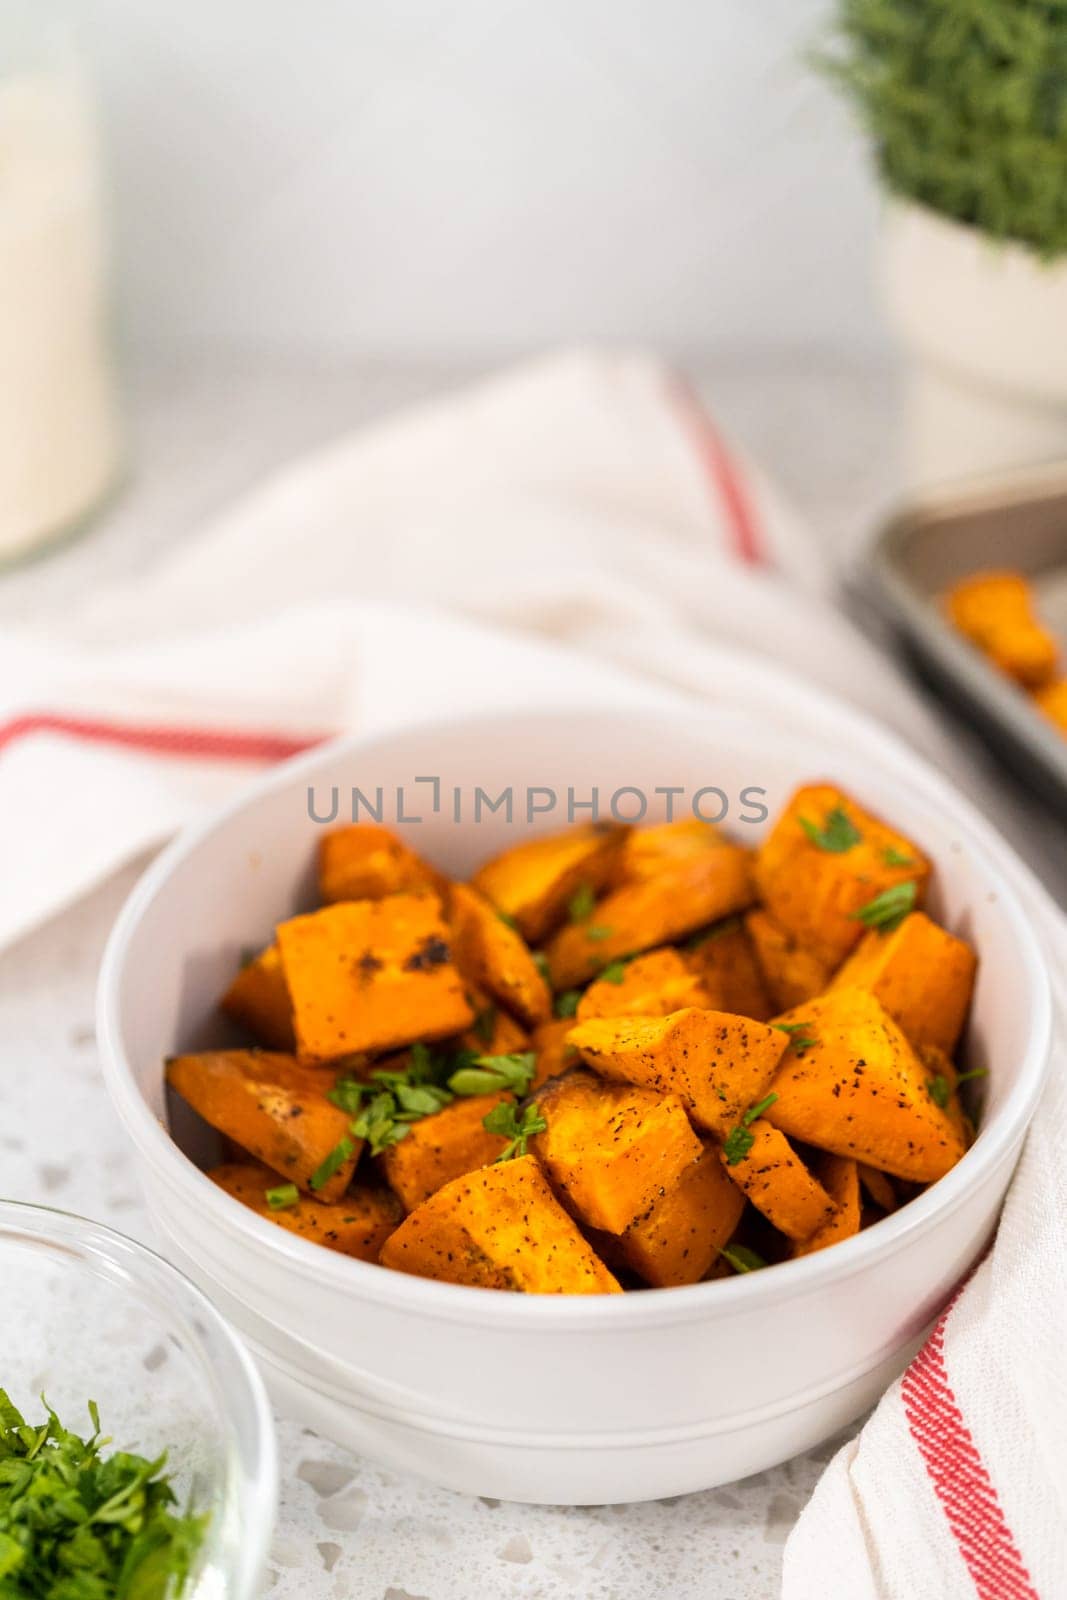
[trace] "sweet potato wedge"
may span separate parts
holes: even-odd
[[[561,1018],[546,1022],[534,1031],[530,1044],[536,1053],[535,1070],[531,1088],[537,1088],[550,1079],[578,1063],[578,1051],[569,1043],[568,1036],[575,1023],[573,1018]]]
[[[946,1113],[936,1104],[928,1089],[926,1070],[898,1025],[868,990],[837,989],[780,1018],[783,1025],[803,1024],[793,1035],[771,1087],[777,1098],[765,1114],[767,1120],[790,1136],[836,1154],[851,1157],[902,1179],[923,1183],[942,1177],[964,1154],[964,1141]]]
[[[689,1007],[665,1018],[631,1018],[597,1019],[576,1025],[568,1037],[583,1058],[600,1076],[645,1086],[666,1095],[678,1094],[695,1125],[722,1138],[752,1104],[765,1094],[788,1043],[787,1035],[753,1019]]]
[[[383,899],[340,902],[313,913],[292,918],[278,926],[277,938],[292,1004],[299,1057],[320,1063],[359,1051],[379,1052],[420,1040],[436,1040],[461,1031],[473,1022],[473,1013],[451,954],[448,931],[435,897],[398,894]]]
[[[809,1254],[857,1234],[861,1224],[861,1199],[857,1163],[845,1157],[828,1154],[820,1156],[815,1168],[815,1176],[831,1199],[836,1209],[831,1217],[808,1238],[795,1242],[793,1250],[794,1257]]]
[[[1031,586],[1021,572],[992,570],[978,572],[956,584],[946,597],[946,609],[952,624],[1003,672],[1026,688],[1034,689],[1048,683],[1056,673],[1059,651],[1056,639],[1037,619]]]
[[[166,1081],[213,1127],[236,1142],[243,1149],[284,1178],[309,1192],[313,1175],[347,1137],[352,1151],[316,1190],[318,1199],[328,1202],[339,1199],[349,1185],[363,1142],[349,1134],[349,1117],[325,1098],[333,1077],[299,1063],[290,1055],[253,1050],[225,1050],[175,1056],[166,1063]]]
[[[863,1163],[857,1163],[858,1174],[862,1187],[877,1206],[886,1213],[896,1210],[899,1202],[891,1180],[886,1174]]]
[[[318,852],[318,883],[320,898],[326,904],[350,900],[377,899],[396,893],[432,892],[442,895],[447,888],[447,879],[422,859],[387,828],[373,823],[360,823],[331,830],[321,837]]]
[[[634,828],[623,843],[615,870],[614,881],[616,885],[646,880],[716,848],[736,848],[714,825],[695,818],[685,818],[674,822]]]
[[[380,1258],[383,1265],[412,1274],[472,1286],[529,1293],[572,1294],[619,1293],[621,1286],[596,1255],[554,1195],[536,1159],[529,1155],[484,1168],[446,1184],[414,1211],[385,1242]]]
[[[708,1008],[765,1021],[780,1007],[772,1002],[751,938],[742,919],[732,918],[710,928],[703,937],[699,936],[686,947],[685,959],[690,969],[699,979],[707,998],[702,1003]]]
[[[637,957],[609,976],[594,981],[585,992],[577,1005],[576,1018],[580,1022],[599,1017],[649,1015],[665,1015],[688,1006],[707,1006],[710,1002],[701,982],[677,950],[666,948]]]
[[[793,936],[762,909],[755,909],[746,915],[744,925],[754,949],[756,960],[771,1001],[771,1014],[790,1009],[825,990],[830,980],[831,968],[810,950],[801,946]]]
[[[449,904],[453,957],[464,979],[484,990],[529,1028],[548,1019],[551,1013],[551,995],[548,986],[521,935],[505,922],[494,907],[478,892],[463,884],[453,884]]]
[[[519,844],[490,860],[472,877],[472,885],[500,911],[512,918],[525,939],[532,944],[540,943],[566,916],[568,903],[579,889],[598,893],[610,879],[620,847],[630,829],[609,823],[591,823]]]
[[[789,1239],[796,1241],[807,1239],[832,1219],[835,1209],[833,1200],[800,1159],[784,1135],[762,1118],[757,1118],[748,1129],[752,1142],[746,1154],[731,1160],[727,1146],[720,1151],[720,1158],[729,1177],[769,1222]]]
[[[932,1045],[951,1055],[958,1041],[973,991],[977,961],[972,947],[945,931],[922,912],[911,913],[890,933],[869,932],[833,978],[831,989],[858,987],[871,992],[900,1026],[914,1047]]]
[[[488,1132],[483,1126],[483,1117],[502,1101],[512,1099],[510,1095],[497,1094],[458,1099],[440,1111],[409,1125],[409,1131],[396,1143],[386,1148],[380,1158],[385,1176],[407,1212],[411,1212],[445,1184],[495,1160],[508,1142],[504,1137]]]
[[[920,904],[929,874],[929,862],[909,839],[879,820],[830,783],[798,788],[757,854],[755,872],[758,889],[766,910],[797,942],[833,970],[856,947],[865,929],[860,913],[889,889],[914,884],[914,905]]]
[[[241,1026],[247,1029],[262,1047],[291,1053],[295,1048],[292,1007],[277,945],[271,944],[241,967],[220,1001],[221,1009]]]
[[[587,982],[613,961],[670,943],[714,921],[745,908],[753,899],[750,856],[746,850],[725,843],[660,872],[656,877],[624,885],[599,900],[589,915],[562,928],[546,947],[551,983],[558,990]]]
[[[697,1158],[686,1167],[673,1183],[665,1185],[644,1214],[633,1221],[617,1240],[621,1261],[652,1287],[676,1286],[701,1281],[718,1261],[720,1250],[734,1233],[744,1207],[744,1196],[724,1171],[715,1146],[708,1141]]]
[[[586,1070],[577,1069],[549,1081],[537,1094],[537,1104],[548,1125],[530,1144],[565,1204],[584,1224],[615,1234],[622,1233],[700,1155],[701,1147],[679,1098],[632,1085],[605,1082]]]
[[[459,1038],[461,1046],[481,1054],[505,1054],[519,1052],[529,1048],[529,1036],[524,1028],[488,995],[476,985],[468,983],[466,987],[467,999],[474,1012],[474,1019],[471,1025]]]
[[[376,1262],[382,1245],[402,1219],[403,1211],[395,1196],[383,1187],[352,1183],[341,1201],[327,1204],[313,1198],[301,1197],[294,1205],[272,1210],[266,1199],[267,1191],[278,1186],[278,1176],[265,1167],[246,1163],[228,1163],[210,1170],[206,1175],[230,1195],[263,1217],[286,1230],[327,1248],[362,1260]]]

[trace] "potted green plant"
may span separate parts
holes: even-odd
[[[821,61],[850,97],[873,142],[878,171],[889,196],[885,220],[883,274],[890,316],[910,352],[909,445],[911,475],[920,482],[1067,456],[1067,0],[838,0],[836,22]]]

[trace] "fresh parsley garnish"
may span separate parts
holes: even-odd
[[[518,924],[516,918],[507,912],[498,908],[496,913],[499,921],[513,931],[518,931]]]
[[[882,857],[883,862],[886,866],[898,868],[910,867],[916,865],[913,857],[899,850],[893,846],[889,846],[884,851]]]
[[[531,952],[531,958],[541,977],[546,983],[550,982],[550,969],[547,955],[542,951]]]
[[[348,1137],[344,1136],[328,1154],[308,1179],[310,1188],[317,1193],[354,1154],[355,1147]],[[356,1132],[356,1124],[352,1124],[352,1131]],[[359,1137],[367,1137],[362,1133]]]
[[[822,828],[805,817],[798,817],[799,824],[809,840],[821,850],[831,853],[845,853],[861,841],[862,836],[842,807],[836,806],[827,813]]]
[[[476,1057],[472,1065],[462,1067],[448,1079],[448,1088],[453,1094],[462,1097],[509,1091],[521,1097],[529,1088],[536,1066],[536,1053],[530,1052]]]
[[[582,884],[569,899],[567,908],[570,921],[576,923],[586,920],[592,913],[595,907],[596,901],[594,892],[588,884]]]
[[[274,1187],[264,1190],[266,1203],[271,1211],[276,1211],[291,1208],[299,1203],[299,1190],[293,1182]]]
[[[912,878],[885,889],[853,914],[853,918],[863,923],[867,928],[886,933],[893,932],[914,909],[917,898],[917,884]]]
[[[743,1245],[735,1244],[720,1248],[720,1254],[737,1273],[746,1273],[767,1267],[767,1262],[757,1252]]]
[[[777,1094],[772,1092],[759,1102],[748,1108],[743,1114],[739,1122],[729,1133],[723,1144],[724,1155],[728,1166],[736,1165],[748,1155],[754,1143],[754,1136],[750,1131],[750,1125],[768,1109],[778,1098]]]
[[[505,1137],[509,1142],[496,1158],[495,1165],[527,1154],[527,1143],[530,1137],[547,1129],[547,1123],[539,1108],[535,1105],[528,1105],[520,1109],[510,1102],[503,1102],[487,1113],[483,1120],[483,1126],[488,1132]]]
[[[209,1520],[208,1515],[176,1511],[177,1499],[165,1469],[166,1453],[153,1460],[124,1450],[102,1454],[110,1440],[101,1436],[99,1414],[94,1401],[87,1404],[94,1433],[86,1440],[64,1427],[46,1401],[47,1420],[29,1425],[4,1391],[0,1389],[0,1593],[4,1600],[176,1600],[183,1593]]]
[[[772,1027],[789,1035],[791,1047],[797,1055],[802,1055],[805,1051],[818,1043],[818,1038],[803,1031],[811,1024],[799,1021],[792,1023],[771,1023]]]
[[[561,1019],[575,1017],[582,993],[577,989],[573,989],[562,992],[556,997],[554,1005],[555,1016]]]
[[[611,962],[601,970],[598,976],[600,980],[616,985],[621,985],[625,978],[628,963],[624,960],[619,959]]]
[[[930,1097],[940,1109],[946,1109],[952,1091],[948,1080],[941,1074],[936,1074],[928,1080],[927,1087]]]

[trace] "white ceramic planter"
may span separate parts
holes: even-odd
[[[892,201],[887,208],[884,231],[883,277],[890,318],[909,351],[906,472],[914,485],[922,487],[971,475],[1067,458],[1067,263],[1046,264],[1023,246],[997,243],[924,207]]]
[[[456,1490],[538,1502],[587,1503],[667,1496],[739,1478],[814,1444],[865,1411],[902,1368],[954,1285],[987,1243],[1040,1088],[1048,1053],[1049,1001],[1041,954],[1008,880],[1019,870],[1003,845],[961,798],[929,776],[904,773],[895,747],[870,731],[859,747],[849,719],[821,702],[818,734],[801,690],[767,670],[779,715],[725,704],[696,707],[665,695],[662,710],[529,712],[453,719],[371,740],[336,743],[272,773],[216,818],[174,843],[145,876],[117,924],[101,974],[99,1027],[109,1089],[139,1152],[142,1181],[167,1254],[193,1277],[250,1341],[277,1404],[330,1437]],[[923,842],[939,867],[934,912],[973,939],[983,954],[968,1040],[970,1059],[992,1072],[981,1134],[960,1165],[918,1199],[854,1239],[762,1273],[654,1293],[570,1298],[505,1295],[414,1278],[326,1252],[269,1224],[213,1186],[182,1151],[211,1160],[204,1135],[174,1106],[173,1139],[164,1126],[163,1055],[216,1037],[215,1003],[244,946],[264,940],[275,920],[303,902],[317,829],[307,816],[306,792],[382,784],[386,794],[425,771],[441,774],[442,794],[528,782],[607,796],[621,785],[719,786],[730,796],[758,784],[777,813],[795,783],[819,773],[836,779]],[[476,826],[452,824],[446,807],[409,831],[431,858],[463,875],[519,832],[495,814]],[[755,843],[760,827],[738,828]]]

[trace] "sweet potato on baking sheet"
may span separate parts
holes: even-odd
[[[513,1098],[506,1094],[491,1094],[458,1099],[440,1111],[410,1124],[404,1137],[384,1150],[380,1158],[385,1177],[407,1212],[411,1212],[445,1184],[495,1160],[508,1142],[505,1138],[484,1129],[483,1119],[496,1105]]]
[[[501,912],[512,919],[526,940],[533,944],[542,941],[565,918],[569,901],[580,891],[598,893],[611,879],[619,849],[630,830],[626,826],[597,822],[584,825],[516,845],[486,863],[472,878],[472,885]]]
[[[765,1021],[776,1011],[784,1008],[772,1001],[752,939],[742,918],[730,918],[695,936],[686,943],[684,960],[698,978],[706,996],[700,1004],[708,1008]]]
[[[349,900],[378,899],[396,893],[431,892],[443,895],[448,884],[444,876],[422,859],[386,827],[367,822],[332,829],[320,838],[318,857],[318,883],[320,899],[327,904]]]
[[[533,1027],[549,1018],[552,1004],[549,988],[522,936],[502,919],[496,909],[478,892],[466,885],[453,884],[449,898],[449,917],[454,961],[464,979],[486,991],[527,1027]]]
[[[744,1196],[724,1171],[715,1145],[708,1141],[694,1160],[654,1198],[648,1209],[631,1223],[615,1241],[621,1261],[652,1287],[677,1286],[701,1281],[720,1259],[720,1251],[734,1233],[744,1208]]]
[[[613,961],[672,942],[748,906],[753,898],[750,854],[739,846],[722,845],[680,862],[650,878],[627,884],[610,892],[556,934],[546,947],[551,983],[558,990],[587,982]]]
[[[859,942],[872,920],[898,907],[910,910],[921,904],[930,869],[927,859],[913,842],[865,810],[833,784],[818,784],[798,788],[756,855],[755,879],[764,908],[781,927],[829,968],[834,970]],[[887,902],[888,891],[896,892]]]
[[[857,1163],[849,1158],[833,1155],[821,1155],[814,1167],[815,1176],[831,1199],[836,1209],[831,1217],[808,1237],[794,1244],[793,1255],[798,1256],[813,1253],[858,1233],[861,1225],[861,1202],[859,1177]]]
[[[303,1195],[293,1201],[280,1191],[278,1175],[263,1166],[247,1163],[228,1163],[210,1170],[207,1175],[222,1189],[261,1216],[279,1226],[325,1248],[366,1261],[377,1262],[381,1246],[403,1218],[403,1209],[394,1195],[386,1188],[353,1182],[341,1200],[329,1204]],[[272,1207],[267,1194],[283,1202]]]
[[[1048,683],[1055,676],[1059,655],[1058,641],[1037,618],[1032,587],[1022,573],[1012,571],[990,570],[973,574],[955,584],[946,597],[945,606],[952,624],[1002,671],[1025,688],[1036,689]]]
[[[973,991],[977,961],[972,947],[937,925],[921,911],[907,915],[895,929],[885,934],[872,929],[842,966],[832,980],[831,989],[854,987],[866,989],[879,1000],[915,1047],[931,1045],[951,1055],[959,1039]]]
[[[383,1244],[381,1263],[403,1272],[468,1285],[528,1293],[571,1294],[619,1293],[620,1287],[555,1197],[540,1166],[532,1155],[479,1169],[444,1186],[408,1216]]]
[[[743,1113],[767,1091],[788,1043],[788,1035],[753,1019],[688,1007],[665,1018],[624,1018],[596,1019],[578,1024],[568,1036],[586,1063],[603,1077],[637,1084],[679,1097],[696,1126],[724,1138]]]
[[[728,1176],[777,1230],[793,1241],[805,1240],[831,1220],[836,1208],[829,1194],[808,1169],[782,1133],[760,1117],[741,1130],[748,1137],[745,1145],[734,1151],[729,1139],[720,1152],[720,1158]]]
[[[926,1069],[900,1028],[869,991],[843,988],[813,1000],[778,1020],[791,1029],[789,1046],[771,1086],[776,1096],[765,1117],[786,1134],[836,1154],[851,1157],[903,1179],[924,1183],[941,1177],[963,1156],[965,1145],[959,1131],[930,1094]]]
[[[744,920],[744,928],[752,943],[757,964],[770,999],[769,1016],[792,1008],[825,990],[831,977],[831,968],[810,949],[805,948],[763,909],[749,911]]]
[[[537,1105],[548,1126],[532,1140],[531,1148],[547,1172],[556,1191],[581,1222],[614,1234],[622,1233],[702,1152],[679,1098],[629,1084],[610,1083],[585,1070],[577,1069],[549,1081],[537,1094]]]
[[[333,1082],[332,1075],[301,1064],[290,1055],[254,1050],[228,1050],[173,1056],[166,1064],[166,1080],[209,1124],[280,1175],[327,1202],[340,1198],[350,1182],[363,1142],[349,1133],[350,1118],[325,1097]],[[324,1162],[332,1170],[318,1180]]]
[[[448,930],[435,897],[397,893],[384,899],[342,902],[279,924],[277,938],[292,1004],[299,1057],[307,1061],[324,1062],[361,1051],[378,1052],[421,1040],[438,1040],[468,1028],[474,1016],[452,956]]]
[[[590,984],[577,1005],[576,1019],[580,1022],[599,1017],[649,1015],[665,1015],[688,1006],[705,1006],[710,1003],[700,979],[691,969],[682,955],[674,948],[665,948],[635,958],[627,963],[618,963],[599,979]]]
[[[247,1029],[262,1047],[291,1053],[295,1048],[291,1001],[277,945],[273,943],[244,963],[221,999],[221,1009],[242,1027]]]

